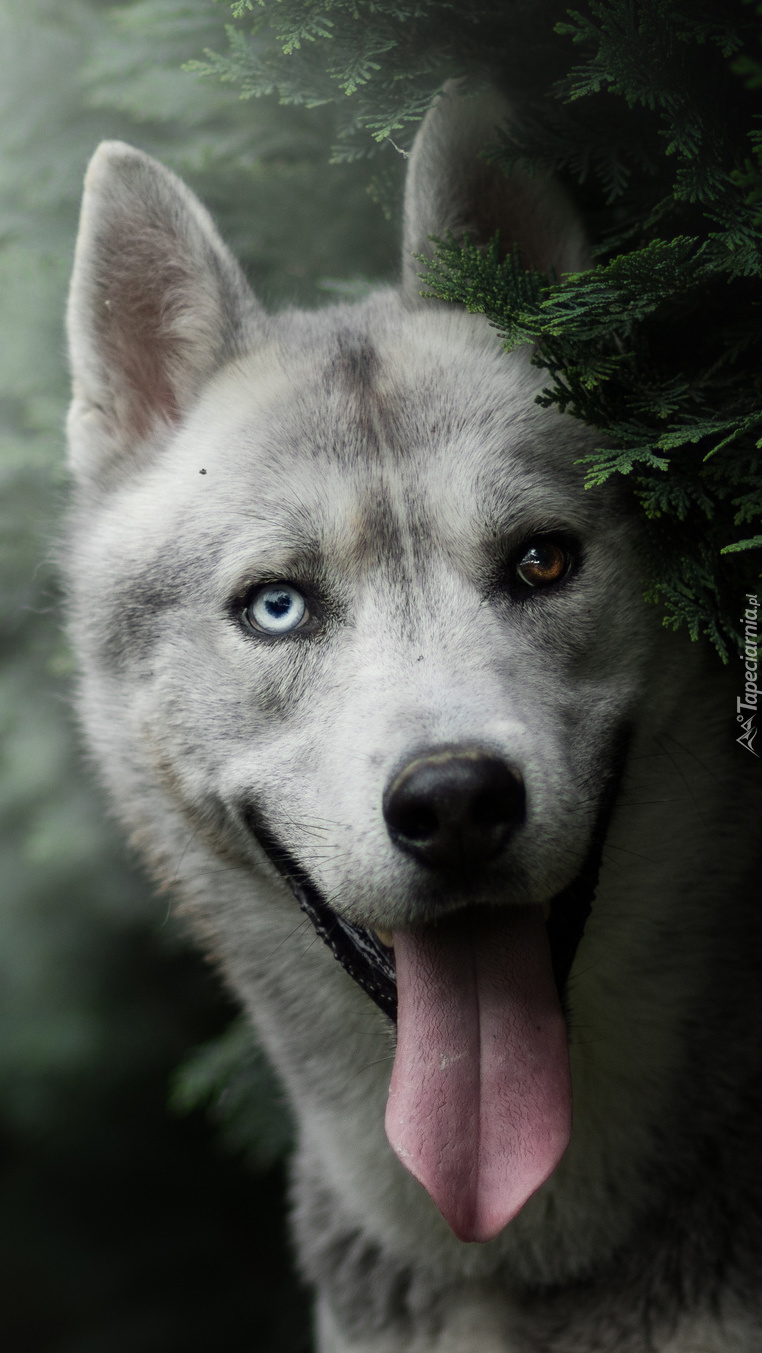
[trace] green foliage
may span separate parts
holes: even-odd
[[[206,49],[206,60],[190,62],[190,69],[239,85],[242,98],[276,93],[282,102],[312,107],[337,102],[339,142],[333,151],[336,162],[368,154],[367,132],[377,144],[399,136],[404,145],[446,79],[470,77],[493,45],[504,49],[517,35],[514,8],[496,0],[466,6],[455,0],[260,0],[240,0],[230,6],[241,27],[227,26],[228,52]]]

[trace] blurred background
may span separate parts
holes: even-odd
[[[271,306],[324,303],[396,272],[400,157],[331,165],[332,111],[278,106],[276,99],[242,100],[236,87],[183,70],[184,63],[226,46],[227,4],[206,0],[144,0],[115,6],[103,0],[0,0],[0,534],[2,667],[0,678],[0,1348],[11,1353],[205,1353],[230,1348],[297,1353],[308,1348],[309,1302],[292,1271],[283,1218],[287,1115],[268,1069],[246,1044],[232,1003],[130,859],[82,754],[70,701],[73,666],[66,639],[54,555],[67,495],[62,430],[68,396],[63,316],[84,166],[100,138],[124,138],[154,154],[183,176],[207,203],[261,298]]]

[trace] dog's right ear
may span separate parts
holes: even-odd
[[[406,180],[403,255],[403,289],[411,299],[421,294],[420,263],[413,255],[431,258],[435,248],[429,237],[451,234],[458,240],[467,234],[476,245],[485,245],[499,229],[504,251],[517,245],[524,265],[546,272],[553,269],[558,274],[581,271],[592,266],[584,225],[573,203],[557,179],[540,172],[533,176],[518,167],[506,176],[502,169],[482,158],[480,152],[497,139],[498,129],[509,126],[513,117],[510,104],[496,90],[464,95],[457,80],[448,83],[425,117],[413,144]]]
[[[142,152],[120,142],[103,142],[97,150],[87,171],[67,319],[74,397],[69,420],[71,466],[80,478],[102,483],[154,432],[179,421],[210,377],[226,361],[253,346],[263,322],[262,313],[235,259],[221,240],[207,211],[176,176]]]

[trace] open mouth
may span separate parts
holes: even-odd
[[[281,843],[258,812],[249,807],[245,814],[247,826],[271,862],[290,887],[301,909],[310,920],[316,932],[345,970],[392,1022],[397,1023],[398,1005],[398,986],[393,946],[386,942],[389,934],[356,925],[337,913],[324,898],[306,870]],[[607,827],[621,771],[617,766],[594,828],[587,854],[580,870],[572,882],[550,901],[546,926],[552,970],[560,1001],[564,1004],[567,980],[593,904]],[[463,911],[471,915],[478,909],[465,907]]]
[[[557,1167],[571,1136],[571,1084],[565,1007],[567,980],[593,904],[607,828],[622,773],[627,737],[622,735],[602,790],[598,815],[581,869],[571,883],[551,900],[546,921],[541,906],[466,906],[426,925],[382,935],[344,919],[329,905],[311,878],[253,809],[247,810],[247,825],[290,888],[319,935],[346,971],[397,1026],[397,1043],[385,1122],[387,1138],[402,1164],[422,1184],[457,1236],[464,1241],[484,1241],[495,1238]]]

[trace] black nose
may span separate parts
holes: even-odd
[[[383,810],[389,834],[396,845],[422,863],[437,869],[474,867],[490,861],[499,854],[525,817],[525,794],[522,777],[497,756],[476,748],[442,748],[422,755],[410,761],[392,780],[384,795]]]

